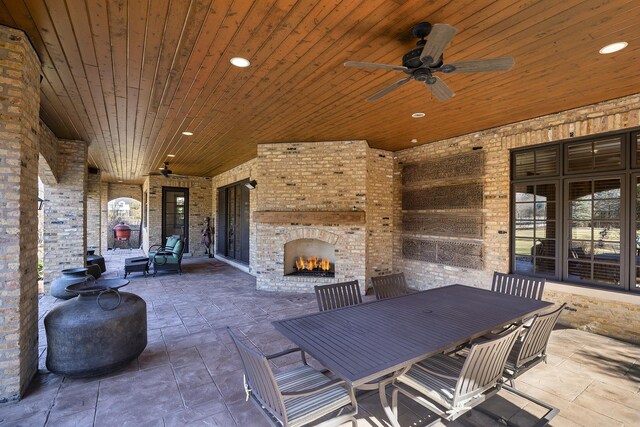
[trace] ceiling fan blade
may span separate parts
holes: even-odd
[[[432,84],[425,82],[426,85],[437,98],[441,101],[445,101],[450,99],[454,97],[455,93],[449,88],[443,80],[437,77],[434,77],[436,81]]]
[[[378,99],[382,97],[388,93],[394,90],[410,81],[412,78],[412,76],[409,76],[408,78],[400,80],[393,84],[378,92],[371,96],[366,100],[371,101],[373,101]]]
[[[496,58],[476,60],[463,61],[451,63],[444,66],[442,71],[445,73],[462,73],[485,72],[504,71],[509,70],[514,66],[515,62],[514,57],[499,57],[501,58]],[[447,69],[452,66],[454,70],[448,71]]]
[[[428,65],[433,65],[438,62],[444,50],[449,44],[457,32],[458,30],[453,26],[446,24],[435,24],[430,33],[420,56],[420,60]]]
[[[407,71],[408,67],[383,64],[365,62],[349,61],[344,63],[344,67],[363,67],[380,69],[400,71]]]

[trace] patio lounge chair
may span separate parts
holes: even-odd
[[[338,415],[319,424],[326,427],[341,425],[349,421],[356,427],[357,423],[354,417],[357,413],[357,403],[352,389],[346,386],[343,380],[334,380],[307,364],[304,352],[298,348],[293,348],[271,355],[265,355],[241,343],[229,327],[227,330],[239,352],[244,369],[244,384],[247,400],[252,399],[262,412],[275,426],[294,427],[305,425],[333,413]],[[295,352],[301,352],[302,366],[273,375],[269,360]]]
[[[378,300],[399,296],[405,295],[409,293],[403,272],[399,273],[376,277],[372,277],[371,280],[376,298]]]
[[[518,327],[509,330],[493,340],[473,344],[466,359],[458,357],[440,354],[416,363],[405,372],[399,375],[393,382],[392,401],[391,408],[397,420],[397,410],[398,392],[417,402],[447,421],[453,420],[496,394],[502,387],[502,375],[507,359],[522,328]]]
[[[315,291],[320,312],[321,311],[331,310],[354,305],[362,303],[362,298],[357,280],[353,281],[326,285],[317,285],[313,287]]]
[[[171,251],[160,251],[153,254],[153,256],[150,255],[149,259],[153,264],[154,271],[153,275],[155,276],[158,271],[176,271],[181,275],[181,261],[183,256],[184,244],[183,240],[179,240],[174,246]]]
[[[148,252],[148,256],[151,260],[155,255],[156,253],[161,252],[171,252],[174,248],[177,243],[181,240],[179,235],[173,235],[166,238],[166,242],[164,246],[160,244],[153,245],[149,248]]]
[[[532,278],[524,276],[494,272],[492,286],[491,290],[495,292],[533,299],[541,300],[544,289],[545,282],[545,278]]]

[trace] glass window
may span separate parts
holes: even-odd
[[[559,174],[558,167],[558,162],[559,150],[557,146],[552,147],[515,153],[513,159],[514,163],[513,166],[513,175],[515,179],[540,176],[553,176]]]
[[[566,146],[566,171],[569,173],[578,173],[599,170],[617,170],[623,168],[622,155],[622,136],[614,136],[605,139],[593,140],[583,142],[571,143]]]
[[[557,183],[538,183],[536,184],[517,184],[513,186],[515,191],[514,198],[514,232],[515,238],[514,245],[515,257],[513,269],[518,273],[524,273],[552,277],[556,276],[556,205]]]
[[[600,179],[575,181],[568,184],[568,205],[569,211],[567,226],[569,230],[567,244],[567,271],[566,278],[573,281],[602,284],[602,285],[620,287],[621,268],[622,264],[621,255],[621,229],[622,213],[620,208],[621,202],[621,189],[622,183],[620,178]]]
[[[640,130],[577,141],[573,140],[540,147],[513,151],[512,156],[511,241],[512,272],[546,277],[602,287],[640,292],[640,171]],[[558,165],[564,165],[560,171]]]

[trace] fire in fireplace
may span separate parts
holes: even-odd
[[[309,275],[329,277],[334,277],[334,272],[333,265],[328,258],[319,259],[319,256],[307,257],[299,256],[295,262],[295,270],[293,274],[302,275]]]
[[[320,240],[304,238],[287,242],[284,247],[284,276],[335,277],[335,247],[329,243]]]

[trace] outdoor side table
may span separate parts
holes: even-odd
[[[144,277],[148,273],[149,265],[149,257],[137,257],[133,258],[125,258],[124,276],[125,279],[130,273],[135,272],[142,272]]]

